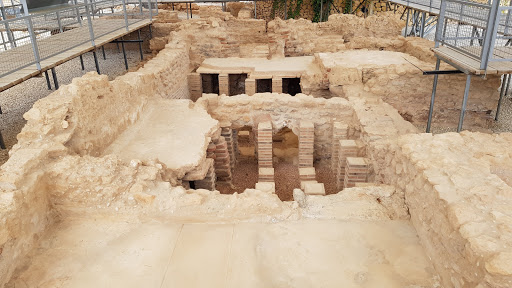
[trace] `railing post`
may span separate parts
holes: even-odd
[[[80,11],[79,9],[77,0],[74,0],[74,5],[76,5],[76,9],[74,10],[76,10],[77,20],[81,27],[83,26],[81,19]]]
[[[64,32],[63,31],[62,22],[61,24],[61,19],[59,11],[56,11],[56,13],[59,29],[60,33]]]
[[[9,24],[7,21],[7,17],[5,12],[5,8],[3,2],[4,1],[0,1],[1,9],[0,11],[4,20],[6,32],[8,39],[10,43],[11,48],[17,47],[16,46],[15,39],[14,39],[10,29]]]
[[[95,46],[95,42],[94,40],[95,38],[92,23],[92,21],[89,9],[89,5],[87,2],[87,0],[84,0],[86,12],[86,14],[88,25],[91,40],[91,44],[94,48]]]
[[[37,69],[41,71],[40,57],[36,37],[34,33],[32,19],[28,12],[28,7],[26,1],[27,0],[22,0],[21,2],[23,6],[25,18],[27,25],[29,36],[30,37],[32,46]]]
[[[435,48],[438,48],[442,38],[444,29],[446,24],[444,20],[445,16],[446,8],[446,1],[441,1],[440,12],[439,11],[438,22],[436,27],[435,42]]]
[[[495,24],[499,24],[498,14],[500,1],[493,1],[491,8],[489,12],[489,16],[485,34],[481,52],[481,59],[480,70],[486,70],[488,63],[490,55],[492,52],[497,31]]]
[[[126,1],[124,0],[122,0],[123,8],[124,18],[125,22],[126,30],[129,31],[129,27],[127,15]]]
[[[137,1],[139,2],[139,7],[141,16],[143,16],[143,13],[142,0]]]
[[[152,8],[152,4],[151,0],[148,0],[148,5],[149,11],[150,19],[151,21],[153,17]]]

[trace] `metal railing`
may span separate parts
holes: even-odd
[[[443,0],[440,11],[436,35],[436,48],[440,45],[447,46],[480,62],[480,70],[486,70],[490,62],[497,61],[512,61],[512,51],[510,45],[512,41],[512,19],[510,3],[506,6],[496,0],[490,3],[485,4],[462,0]]]
[[[146,19],[151,19],[158,13],[157,0],[73,0],[64,8],[50,9],[46,12],[29,14],[27,9],[22,9],[24,15],[14,15],[3,17],[0,23],[0,77],[4,76],[30,66],[35,65],[37,69],[41,71],[41,62],[54,56],[90,42],[91,47],[96,47],[95,41],[99,38],[120,29],[129,30],[129,26]]]

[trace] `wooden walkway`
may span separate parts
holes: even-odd
[[[512,62],[508,61],[489,61],[487,70],[480,69],[480,61],[461,52],[445,46],[440,46],[440,47],[432,49],[437,57],[464,72],[470,74],[480,75],[491,74],[508,74],[512,73]],[[512,53],[512,47],[497,47],[500,49],[499,53]],[[477,46],[466,47],[472,50],[471,53],[475,53],[479,54],[481,47]]]
[[[37,41],[41,60],[41,71],[36,68],[33,52],[31,44],[21,46],[0,53],[0,92],[16,85],[22,82],[83,54],[96,49],[91,43],[89,31],[87,23],[84,22],[83,26],[50,36],[50,37]],[[92,21],[96,47],[100,47],[114,40],[152,24],[152,20],[146,19],[129,19],[128,31],[126,28],[124,19],[98,19]]]

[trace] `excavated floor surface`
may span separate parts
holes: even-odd
[[[7,287],[265,287],[363,287],[367,288],[404,287],[434,287],[436,280],[432,273],[433,269],[423,251],[413,227],[406,221],[361,221],[315,220],[288,221],[275,223],[199,224],[151,221],[144,223],[131,223],[114,219],[90,219],[69,220],[54,225],[46,234],[32,256],[27,258],[26,265],[20,268]]]

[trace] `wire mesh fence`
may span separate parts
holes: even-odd
[[[41,70],[41,62],[52,57],[82,45],[95,46],[95,40],[117,30],[127,31],[131,25],[146,19],[151,19],[158,13],[156,0],[72,0],[66,6],[30,14],[23,12],[23,6],[20,10],[24,15],[20,14],[13,10],[7,14],[9,8],[5,4],[1,15],[5,15],[0,22],[0,77],[13,73],[21,69],[34,65],[37,69]],[[10,7],[19,7],[10,3]]]

